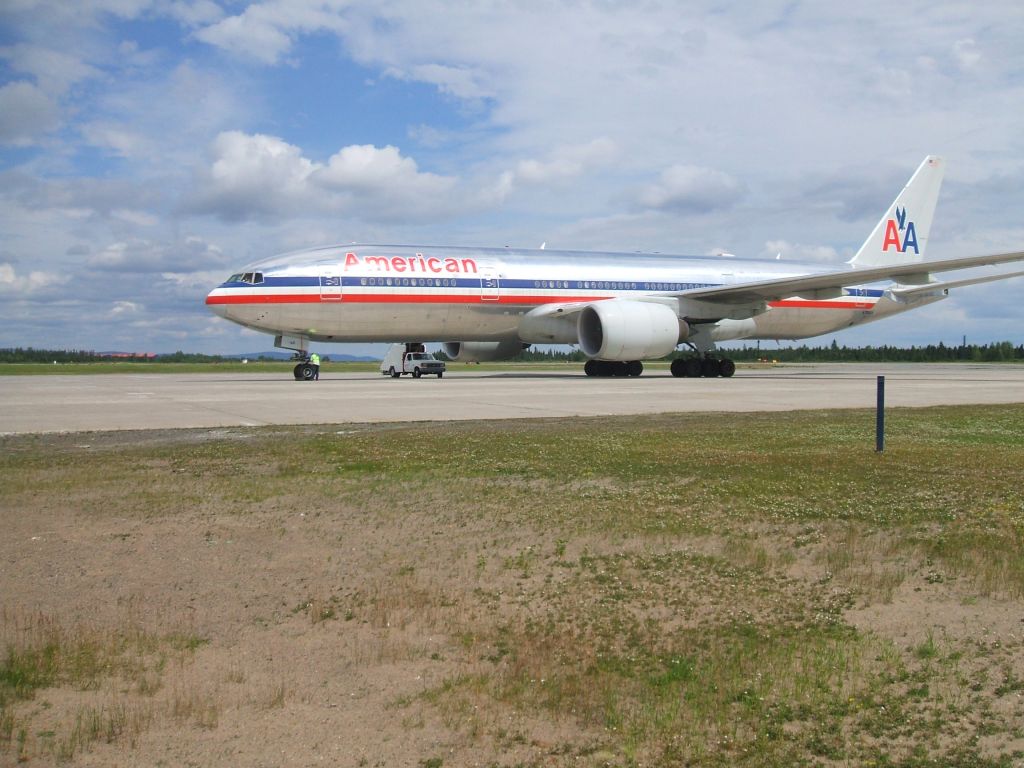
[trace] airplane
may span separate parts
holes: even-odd
[[[589,376],[640,376],[644,361],[666,357],[684,343],[692,354],[672,360],[670,371],[676,377],[732,377],[736,364],[715,350],[717,342],[753,339],[805,339],[884,318],[945,299],[951,289],[1024,275],[1024,271],[938,281],[933,274],[1024,260],[1024,251],[928,261],[923,260],[945,167],[942,157],[927,156],[852,259],[841,268],[779,260],[521,249],[369,245],[330,246],[275,256],[242,268],[209,293],[205,302],[218,316],[275,336],[275,346],[294,351],[296,380],[310,379],[309,342],[439,343],[452,361],[492,361],[510,359],[532,344],[577,344],[588,358],[584,371]]]

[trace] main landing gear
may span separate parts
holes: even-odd
[[[736,368],[735,364],[731,359],[706,356],[704,358],[698,357],[679,358],[672,361],[670,368],[673,377],[683,377],[696,378],[700,377],[711,378],[719,377],[728,378],[734,375]]]
[[[312,380],[315,374],[315,369],[309,362],[309,357],[295,357],[300,361],[293,367],[293,374],[296,381],[308,381]]]
[[[612,377],[639,377],[643,371],[643,364],[639,361],[608,361],[592,359],[586,362],[584,371],[587,376]]]
[[[670,369],[673,377],[701,378],[732,377],[736,369],[735,363],[730,359],[707,356],[679,358],[672,361]],[[584,371],[587,376],[598,377],[637,377],[643,373],[643,364],[639,361],[607,361],[592,359],[586,362]]]

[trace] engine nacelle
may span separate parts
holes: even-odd
[[[578,341],[583,352],[590,358],[619,361],[629,361],[664,357],[673,351],[679,342],[687,337],[689,328],[669,306],[657,303],[622,300],[599,301],[584,308],[579,315],[577,325]]]
[[[518,339],[506,339],[498,342],[446,342],[441,346],[445,354],[450,360],[457,362],[483,362],[505,360],[512,358],[529,346]]]

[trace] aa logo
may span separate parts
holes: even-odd
[[[895,208],[895,218],[890,218],[887,222],[882,251],[889,251],[891,247],[895,247],[898,252],[904,253],[911,247],[915,254],[919,254],[919,250],[914,222],[907,220],[906,208]]]

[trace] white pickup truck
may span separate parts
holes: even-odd
[[[446,364],[442,361],[437,360],[429,353],[425,352],[423,345],[418,343],[408,343],[406,344],[393,344],[381,363],[380,372],[393,378],[398,378],[403,375],[410,374],[415,378],[419,378],[424,375],[436,375],[440,380],[446,369]]]

